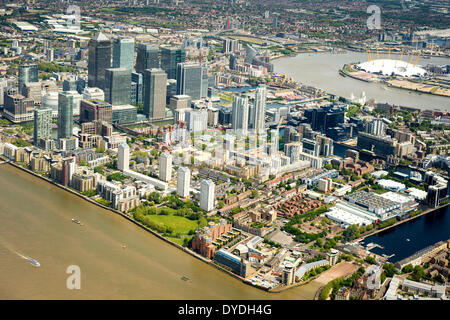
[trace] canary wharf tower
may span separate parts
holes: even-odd
[[[101,31],[96,36],[89,41],[88,80],[88,87],[97,87],[104,90],[105,84],[105,70],[111,67],[111,63],[112,45],[110,39],[105,36]]]

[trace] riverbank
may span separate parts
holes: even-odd
[[[411,82],[407,80],[390,80],[376,79],[373,75],[366,73],[368,77],[364,78],[357,76],[353,75],[352,72],[348,72],[344,70],[347,65],[343,65],[345,66],[339,70],[339,74],[342,76],[369,83],[381,84],[387,87],[399,89],[417,93],[420,94],[427,94],[437,96],[445,97],[449,98],[450,94],[446,92],[442,92],[438,90],[440,89],[444,90],[448,90],[438,86],[434,86],[430,89],[428,88],[431,84],[424,83],[416,84]],[[434,90],[435,87],[438,87],[438,89]],[[361,73],[362,71],[358,71]]]
[[[403,90],[393,87],[361,81],[356,82],[352,77],[342,76],[339,72],[343,65],[353,63],[356,61],[367,61],[366,53],[360,52],[349,51],[345,53],[336,54],[328,52],[314,53],[299,53],[294,57],[286,57],[273,61],[275,73],[284,74],[292,78],[298,83],[320,89],[326,92],[349,99],[352,97],[359,97],[364,93],[366,100],[373,99],[378,103],[387,103],[391,105],[410,107],[421,110],[439,109],[444,110],[448,110],[448,98],[444,96],[434,95],[423,95],[419,92]],[[448,64],[448,58],[438,58],[434,57],[427,61],[419,58],[418,63],[424,65],[428,63],[437,64]]]
[[[0,155],[0,161],[6,161],[1,165],[5,165],[9,164],[14,167],[32,175],[40,179],[50,183],[55,186],[69,192],[74,195],[95,205],[101,208],[117,214],[138,226],[148,232],[160,239],[199,260],[223,272],[240,281],[257,289],[269,292],[267,289],[245,282],[244,278],[214,263],[213,261],[206,258],[189,249],[178,244],[166,238],[160,234],[154,231],[127,215],[113,208],[104,205],[88,197],[83,195],[72,189],[62,185],[54,181],[20,165]]]

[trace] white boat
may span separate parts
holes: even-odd
[[[40,266],[40,263],[36,260],[32,258],[29,257],[25,259],[33,265],[33,266],[38,267]]]
[[[81,224],[81,222],[80,221],[76,219],[72,219],[72,223],[73,222],[77,224]]]

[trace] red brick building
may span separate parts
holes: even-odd
[[[213,244],[214,241],[232,230],[232,225],[225,220],[223,218],[219,223],[209,222],[208,225],[198,230],[194,237],[192,241],[192,249],[198,252],[205,257],[212,259],[216,251],[216,245]]]

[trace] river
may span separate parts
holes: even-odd
[[[378,248],[373,249],[370,251],[379,254],[385,254],[389,256],[395,254],[389,261],[396,262],[410,256],[416,252],[426,247],[434,244],[440,241],[444,241],[450,238],[450,206],[446,206],[445,208],[441,208],[432,212],[426,214],[387,230],[366,238],[363,244],[376,243],[384,247],[384,249]]]
[[[294,80],[303,84],[313,86],[334,94],[350,98],[352,93],[358,99],[364,90],[367,99],[372,98],[381,103],[388,103],[396,105],[415,107],[422,109],[433,109],[450,110],[450,98],[439,96],[435,96],[428,94],[421,94],[405,90],[395,88],[391,88],[381,84],[373,83],[369,83],[348,77],[344,77],[339,74],[339,70],[344,64],[367,61],[367,57],[366,53],[356,52],[348,52],[339,54],[335,53],[302,53],[292,57],[286,57],[278,59],[273,62],[275,72],[285,74],[293,78]],[[424,66],[428,64],[450,64],[450,59],[446,58],[434,58],[426,59],[419,58],[418,65]],[[396,57],[391,54],[391,58]],[[408,57],[403,57],[404,61]]]
[[[266,292],[249,286],[181,251],[114,213],[94,205],[51,184],[7,164],[1,164],[0,172],[0,299],[312,299],[318,286],[314,283],[275,294]],[[81,290],[70,290],[66,288],[66,281],[69,276],[65,271],[69,265],[78,265],[81,270]],[[41,266],[37,269],[19,255],[31,257],[39,261]],[[85,225],[81,226],[72,222],[72,217],[79,220]],[[185,281],[180,279],[185,275],[191,280]]]

